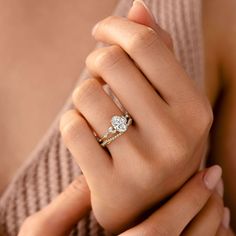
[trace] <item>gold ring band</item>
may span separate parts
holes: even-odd
[[[125,115],[121,116],[113,116],[111,120],[111,125],[108,129],[106,133],[100,138],[98,138],[98,141],[103,148],[112,142],[126,132],[131,124],[132,124],[132,118],[126,113]]]

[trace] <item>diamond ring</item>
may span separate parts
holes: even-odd
[[[126,113],[125,115],[121,116],[113,116],[111,120],[111,125],[108,129],[106,133],[100,138],[98,138],[98,141],[103,148],[112,142],[117,138],[123,134],[128,130],[128,128],[132,123],[132,118]]]

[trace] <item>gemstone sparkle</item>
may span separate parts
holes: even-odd
[[[122,133],[126,131],[128,127],[127,122],[127,118],[123,116],[113,116],[111,122],[112,125],[115,130],[117,130],[117,131]]]

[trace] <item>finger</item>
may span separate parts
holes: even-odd
[[[189,223],[200,211],[206,203],[211,195],[214,188],[215,188],[221,177],[222,172],[220,167],[215,166],[205,171],[201,172],[195,176],[187,183],[183,187],[179,192],[175,195],[164,205],[150,216],[149,218],[139,225],[121,235],[126,236],[142,235],[142,233],[149,236],[154,235],[180,235],[183,230]]]
[[[90,79],[85,81],[82,85],[75,90],[73,94],[73,100],[75,105],[80,112],[86,119],[91,126],[96,132],[101,138],[111,125],[111,121],[112,117],[116,115],[120,116],[123,115],[122,113],[112,100],[105,92],[100,83],[95,79]],[[134,140],[136,135],[135,131],[132,124],[128,129],[123,135],[107,146],[107,147],[111,152],[113,154],[119,152],[119,154],[123,150],[128,150],[128,146],[131,142],[128,140]],[[92,145],[89,147],[93,147]]]
[[[235,236],[234,232],[229,228],[225,228],[224,226],[220,226],[220,227],[216,235],[214,236]]]
[[[224,208],[223,218],[222,219],[222,223],[219,228],[217,232],[216,236],[234,236],[234,235],[230,228],[230,210],[228,208]]]
[[[224,206],[222,198],[217,194],[213,194],[209,200],[206,205],[201,211],[187,227],[184,232],[182,236],[198,236],[200,235],[215,236],[221,223],[223,215],[224,210]]]
[[[229,231],[229,229],[227,229],[222,226],[220,226],[216,234],[214,235],[217,236],[230,236]]]
[[[135,103],[129,99],[126,101],[132,103],[131,108],[128,109],[131,114],[133,110],[138,111],[134,108],[133,104],[137,103],[141,107],[146,108],[145,104],[150,103],[145,101],[144,96],[152,93],[155,95],[154,91],[150,91],[150,89],[154,90],[153,89],[143,76],[141,72],[137,68],[124,51],[116,46],[111,47],[99,49],[95,52],[90,55],[87,61],[87,65],[90,69],[94,76],[99,79],[105,77],[112,78],[111,82],[108,78],[107,84],[108,82],[111,86],[112,81],[116,82],[119,80],[119,85],[121,85],[120,82],[124,82],[124,87],[123,85],[121,90],[117,88],[117,83],[115,88],[113,85],[113,91],[116,90],[116,94],[118,94],[120,90],[123,94],[133,94],[130,98],[134,97],[136,101]],[[135,0],[128,14],[128,19],[129,19],[137,23],[152,27],[155,31],[160,32],[161,37],[165,43],[168,47],[172,48],[172,43],[171,39],[166,32],[159,27],[156,23],[154,17],[151,12],[142,0]],[[108,62],[110,66],[111,65],[115,65],[113,69],[106,72],[106,68],[104,70],[104,61]],[[100,61],[97,70],[93,63],[99,60]],[[129,79],[131,78],[135,78],[135,81]],[[107,76],[102,73],[105,72]],[[141,101],[137,101],[136,98],[140,100]],[[148,87],[146,92],[145,88]],[[142,113],[147,114],[145,111]],[[128,92],[124,91],[128,89]],[[154,99],[157,96],[153,96]],[[122,77],[122,81],[120,79]],[[134,117],[134,113],[132,116]],[[103,68],[103,70],[100,69]],[[139,95],[142,94],[142,96]]]
[[[222,199],[224,196],[224,184],[223,179],[221,179],[216,188],[217,193],[221,196]]]
[[[184,71],[175,58],[173,54],[167,47],[155,30],[140,24],[131,21],[125,18],[117,17],[113,16],[105,19],[97,24],[93,30],[93,34],[96,39],[111,44],[118,45],[126,51],[130,57],[134,60],[141,70],[158,91],[165,100],[169,103],[179,101],[177,102],[189,101],[189,99],[195,98],[196,90],[193,81],[189,79]]]
[[[227,228],[223,227],[225,226],[220,226],[218,231],[216,235],[214,236],[235,236],[235,235],[232,231],[231,229]]]
[[[91,207],[90,202],[90,193],[85,178],[82,176],[80,176],[69,185],[66,190],[62,193],[46,207],[44,209],[28,218],[23,225],[20,231],[19,236],[31,236],[29,235],[40,236],[44,235],[59,236],[66,235],[71,229],[84,215],[88,213]]]
[[[90,71],[96,77],[101,76],[105,81],[111,88],[123,105],[131,115],[138,124],[143,124],[148,114],[150,120],[151,119],[151,115],[155,115],[155,119],[162,114],[162,110],[163,112],[167,107],[166,103],[161,99],[153,88],[144,77],[142,74],[124,51],[120,47],[116,46],[109,46],[111,47],[102,48],[95,51],[90,54],[87,58],[86,62],[87,66]],[[158,109],[158,114],[154,114],[154,111]]]
[[[128,14],[128,19],[137,23],[145,25],[154,29],[160,36],[160,37],[166,45],[172,52],[173,50],[173,43],[171,38],[169,34],[165,31],[157,24],[155,19],[151,11],[147,6],[142,0],[135,0],[133,3],[133,5],[130,10]]]
[[[60,124],[60,128],[63,140],[82,170],[89,184],[90,184],[90,180],[95,179],[101,178],[101,176],[106,177],[109,175],[111,167],[111,162],[108,155],[105,151],[98,143],[89,126],[84,118],[75,110],[68,111],[62,116]]]
[[[149,8],[146,5],[142,0],[136,0],[133,2],[133,6],[128,13],[128,14],[127,18],[132,21],[137,23],[145,25],[154,29],[160,36],[160,37],[166,45],[171,51],[174,51],[173,43],[172,39],[168,33],[164,30],[157,24],[153,15]],[[101,84],[104,84],[104,81],[99,77],[97,77]]]

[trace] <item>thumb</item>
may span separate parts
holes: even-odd
[[[158,25],[151,11],[144,2],[143,0],[134,0],[133,3],[133,5],[130,10],[127,17],[128,17],[128,19],[137,23],[145,25],[152,28],[153,29],[157,32],[163,41],[167,46],[169,49],[173,51],[173,45],[172,40],[169,34]]]
[[[46,207],[40,211],[26,219],[20,231],[19,236],[24,236],[33,235],[38,236],[45,235],[50,235],[57,236],[66,235],[72,228],[83,216],[89,212],[91,206],[90,201],[90,194],[88,186],[84,177],[81,175],[70,184],[64,192],[63,192],[54,200]]]

